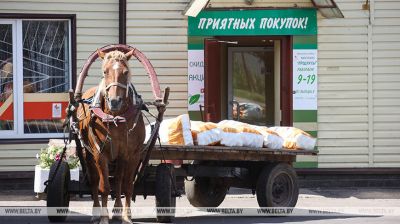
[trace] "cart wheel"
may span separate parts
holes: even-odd
[[[52,181],[48,183],[47,190],[47,207],[69,207],[70,196],[68,190],[68,186],[70,179],[70,170],[66,162],[62,161],[57,172]],[[63,216],[48,216],[49,222],[64,222],[67,217],[67,215]],[[54,162],[50,168],[49,177],[50,178],[52,177],[56,169],[58,162]]]
[[[278,164],[274,164],[265,167],[259,176],[256,189],[257,199],[258,203],[260,207],[293,207],[296,205],[298,198],[299,190],[296,173],[292,166],[286,163],[279,163]]]
[[[176,197],[175,195],[176,193],[174,189],[175,181],[175,173],[173,165],[169,164],[162,163],[157,166],[156,173],[156,178],[155,195],[157,211],[157,221],[165,223],[173,222],[175,215]],[[162,210],[158,210],[161,208],[166,208]],[[170,213],[166,216],[165,213]],[[172,180],[171,178],[172,175]]]
[[[218,207],[224,200],[228,190],[229,186],[225,183],[223,179],[219,178],[196,177],[191,181],[185,181],[185,188],[186,196],[192,206],[196,207]]]

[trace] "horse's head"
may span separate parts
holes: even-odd
[[[127,105],[128,101],[129,88],[131,75],[130,70],[128,65],[128,61],[133,54],[133,50],[125,54],[125,53],[118,51],[114,51],[106,53],[99,51],[98,52],[99,57],[103,59],[102,69],[103,75],[103,79],[100,88],[103,88],[102,91],[105,98],[107,109],[113,114],[118,114],[122,109],[124,104]]]

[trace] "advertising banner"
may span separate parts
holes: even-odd
[[[274,10],[239,10],[217,11],[203,11],[196,17],[189,17],[188,36],[215,36],[238,35],[248,36],[251,35],[313,35],[317,34],[317,28],[316,24],[317,18],[315,9],[301,9],[279,10]]]
[[[294,49],[293,52],[293,110],[317,110],[317,50],[308,49],[306,50]]]
[[[188,111],[199,111],[199,105],[204,105],[204,50],[189,50],[188,53]]]

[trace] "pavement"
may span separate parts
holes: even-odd
[[[306,209],[311,207],[316,210],[323,211],[328,208],[342,208],[344,209],[334,214],[324,215],[314,215],[310,214],[302,216],[281,216],[277,217],[253,215],[241,216],[223,215],[219,213],[193,212],[195,213],[180,213],[178,208],[195,210],[184,196],[177,198],[177,216],[174,223],[227,223],[231,224],[258,223],[313,223],[342,224],[346,222],[353,224],[360,223],[364,224],[375,223],[383,224],[396,223],[400,223],[400,188],[396,189],[354,188],[333,188],[331,189],[300,189],[299,199],[296,208],[299,211],[310,211]],[[46,206],[46,201],[42,199],[38,199],[32,191],[0,191],[0,207],[9,206],[37,206],[42,208]],[[219,208],[257,208],[258,206],[256,198],[250,191],[237,189],[232,189]],[[71,199],[70,206],[74,212],[81,214],[79,216],[69,216],[65,223],[90,223],[90,212],[83,210],[91,207],[92,202],[89,196],[82,198],[76,197]],[[47,216],[14,217],[16,216],[0,216],[0,223],[24,223],[29,224],[48,223]],[[136,202],[132,204],[134,208],[155,208],[155,203],[154,196],[149,196],[145,201],[142,196],[138,196]],[[156,223],[155,215],[147,215],[134,210],[132,222],[137,223]],[[363,214],[353,213],[354,209],[370,209],[374,212],[372,216],[367,216]],[[109,208],[113,207],[113,201],[109,200]],[[119,223],[118,221],[110,220],[110,223]]]

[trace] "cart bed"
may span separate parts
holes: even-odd
[[[170,145],[162,145],[161,147],[157,145],[154,148],[151,154],[151,159],[184,160],[211,160],[234,161],[283,161],[294,162],[297,155],[317,155],[318,151],[316,150],[292,150],[286,149],[276,150],[265,148],[237,147],[215,146],[192,146]]]

